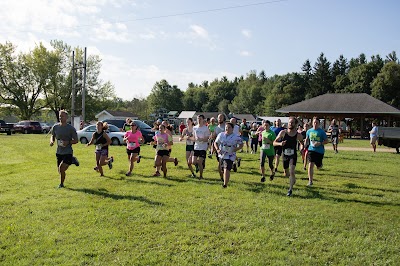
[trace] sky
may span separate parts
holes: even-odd
[[[50,40],[60,40],[73,47],[87,47],[87,55],[99,55],[102,61],[100,79],[113,83],[117,97],[127,100],[148,97],[155,83],[164,79],[184,91],[189,83],[199,84],[226,76],[230,80],[240,76],[245,76],[251,71],[259,72],[264,70],[267,76],[280,75],[292,72],[300,72],[304,62],[309,59],[313,65],[322,52],[332,64],[341,54],[348,59],[357,57],[363,52],[368,58],[378,54],[384,58],[394,50],[399,55],[400,42],[398,13],[400,9],[400,0],[279,0],[275,1],[251,0],[142,0],[53,0],[0,0],[0,43],[12,42],[20,52],[28,52],[40,43],[51,49]]]

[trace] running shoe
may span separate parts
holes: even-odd
[[[227,185],[222,185],[223,188],[227,188]]]
[[[292,194],[292,190],[288,190],[287,196],[291,196]]]
[[[261,180],[259,181],[264,182],[266,181],[266,180],[265,176],[262,176]]]
[[[93,168],[95,171],[99,171],[98,167],[97,166]]]
[[[59,184],[58,188],[64,188],[64,185],[63,184]]]
[[[128,172],[124,175],[129,176],[133,175],[132,174],[131,172]]]
[[[196,177],[195,173],[192,172],[191,176],[192,178],[196,178]]]
[[[161,175],[160,172],[156,171],[153,175],[153,177],[157,177]]]
[[[307,185],[309,187],[311,187],[313,184],[313,182],[309,181]]]
[[[138,155],[137,163],[140,163],[141,157],[142,156]]]
[[[178,164],[178,159],[176,157],[174,160],[174,165],[177,166]]]
[[[274,173],[270,175],[270,181],[273,181],[274,179],[275,173]]]
[[[242,158],[238,158],[237,163],[237,167],[240,167],[241,159]]]
[[[112,164],[114,160],[112,156],[111,156],[108,162],[108,165],[109,169],[112,169],[113,165]]]
[[[212,159],[212,154],[210,154],[209,153],[208,158]]]
[[[77,166],[81,165],[80,164],[77,158],[73,156],[72,159],[72,164],[75,164]]]

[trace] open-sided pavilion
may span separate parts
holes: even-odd
[[[366,136],[367,134],[364,123],[371,120],[376,120],[381,126],[387,126],[400,125],[400,110],[381,101],[365,93],[329,93],[308,99],[279,109],[275,111],[300,118],[301,120],[308,119],[312,119],[312,117],[317,116],[324,119],[324,123],[333,119],[335,119],[340,122],[346,119],[354,119],[360,121],[360,125],[361,136]],[[325,123],[324,128],[327,127]]]

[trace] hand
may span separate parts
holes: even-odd
[[[286,144],[286,140],[285,140],[281,142],[281,146],[285,146]]]

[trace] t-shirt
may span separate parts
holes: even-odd
[[[236,157],[236,153],[234,150],[237,146],[243,143],[241,138],[240,136],[233,133],[229,135],[228,136],[225,132],[221,132],[217,137],[215,141],[218,145],[221,151],[218,155],[218,157],[224,159],[228,159],[232,161],[235,161]]]
[[[168,150],[168,144],[171,141],[172,141],[172,136],[166,133],[157,133],[153,138],[156,142],[156,150]],[[164,146],[163,144],[167,144],[167,145]]]
[[[247,125],[243,123],[242,123],[240,127],[242,131],[242,134],[240,134],[244,137],[249,137],[249,133],[250,127]]]
[[[209,129],[206,125],[200,126],[201,125],[196,125],[193,129],[193,134],[195,138],[194,150],[207,150],[208,146],[208,138],[210,137],[210,133]],[[200,138],[207,138],[207,141],[202,141],[197,139]]]
[[[257,133],[257,129],[251,129],[250,131],[250,135],[252,139],[256,139],[257,140],[258,139],[258,135],[255,133]]]
[[[75,128],[69,124],[66,124],[64,127],[60,124],[56,124],[52,127],[51,131],[57,142],[57,149],[56,153],[61,155],[72,154],[73,154],[72,144],[70,143],[65,146],[65,147],[61,146],[61,141],[65,141],[78,140],[77,133]]]
[[[339,133],[339,129],[338,125],[332,125],[328,128],[331,130],[331,136],[332,138],[337,137],[338,137]]]
[[[378,132],[378,128],[375,126],[371,129],[370,138],[377,137]]]
[[[127,131],[131,130],[131,125],[126,123],[124,123],[123,128],[122,126],[123,131],[127,132]]]
[[[277,137],[279,133],[279,132],[285,129],[284,127],[272,127],[270,128],[276,135]]]
[[[139,139],[144,137],[142,135],[142,134],[138,129],[134,134],[132,131],[127,131],[124,135],[124,139],[125,137],[128,141],[127,142],[127,149],[132,150],[133,150],[140,146]]]
[[[324,150],[324,145],[321,145],[317,147],[313,146],[315,145],[315,142],[324,142],[327,138],[325,131],[320,128],[316,129],[312,128],[308,130],[306,134],[307,138],[310,140],[310,144],[308,148],[309,151],[312,151],[324,154],[325,148]]]
[[[217,127],[217,124],[209,124],[208,127],[211,133],[213,133],[214,132],[216,127]]]
[[[274,156],[275,154],[274,147],[272,143],[271,144],[267,143],[265,139],[269,139],[269,140],[273,141],[276,139],[276,135],[275,134],[272,130],[267,130],[269,131],[264,130],[262,133],[262,144],[261,148],[267,155],[268,156]]]
[[[220,124],[216,126],[215,131],[215,135],[218,136],[218,134],[219,134],[225,131],[225,123],[221,124]]]
[[[238,125],[234,125],[233,132],[235,134],[240,136],[240,127]]]

